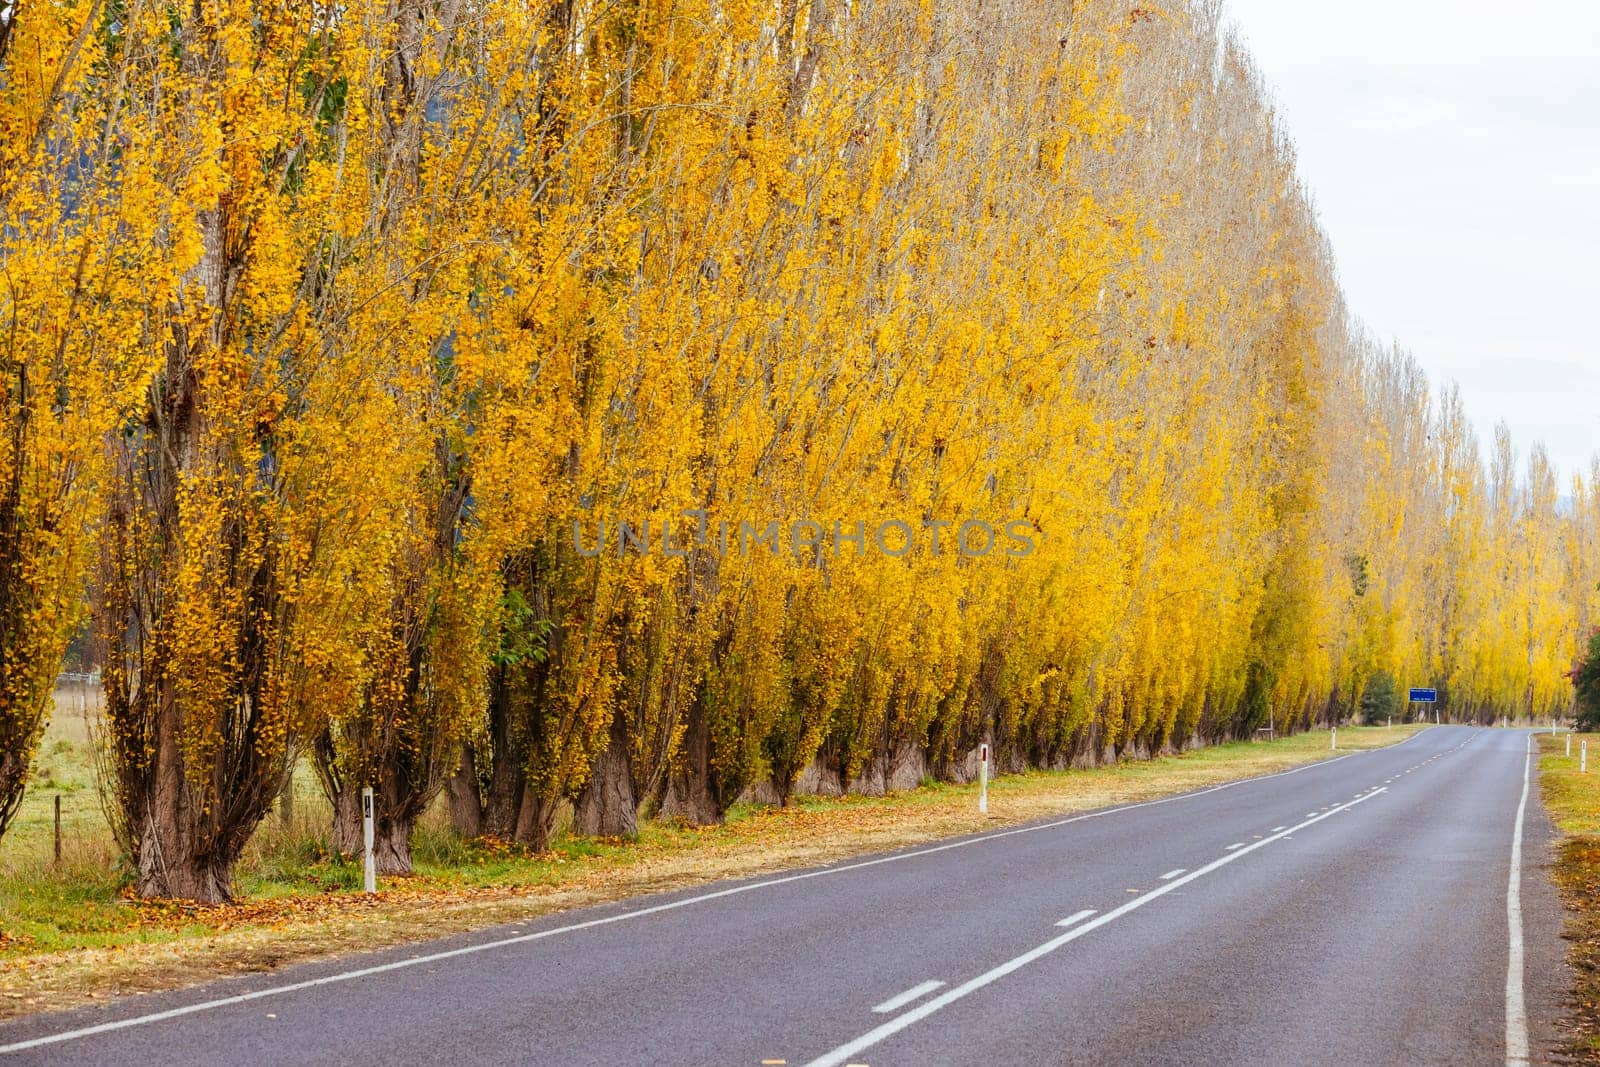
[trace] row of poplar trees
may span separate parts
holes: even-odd
[[[1536,449],[1522,468],[1502,435],[1484,458],[1454,393],[1433,393],[1411,359],[1366,337],[1343,307],[1327,245],[1261,81],[1209,2],[1078,0],[0,0],[0,831],[18,807],[65,643],[88,611],[105,666],[101,763],[113,822],[144,895],[226,899],[233,865],[298,759],[314,766],[332,804],[336,845],[359,841],[359,791],[376,789],[380,867],[407,870],[412,824],[445,791],[459,828],[541,846],[567,811],[580,832],[628,833],[641,808],[715,822],[739,797],[967,774],[974,745],[992,741],[1002,767],[1058,766],[1347,717],[1376,675],[1438,683],[1456,717],[1562,712],[1576,643],[1600,613],[1600,467],[1568,487]],[[650,552],[617,536],[650,525]]]

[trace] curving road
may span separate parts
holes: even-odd
[[[1557,899],[1545,873],[1552,832],[1532,788],[1527,732],[1440,726],[1392,748],[1352,754],[1275,776],[802,872],[626,901],[463,937],[0,1025],[6,1063],[139,1064],[297,1063],[764,1064],[1478,1064],[1547,1062],[1566,983]]]

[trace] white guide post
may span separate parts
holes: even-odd
[[[1571,735],[1570,732],[1566,735],[1565,746],[1565,755],[1570,758],[1571,752]]]
[[[988,809],[987,794],[987,787],[989,767],[989,743],[982,743],[980,747],[980,755],[979,778],[980,782],[979,809],[980,813],[987,813]]]
[[[374,847],[374,809],[373,788],[367,787],[362,792],[364,869],[364,886],[366,894],[374,894],[376,890]]]
[[[1587,741],[1585,738],[1580,745],[1580,771],[1586,773],[1587,765]]]

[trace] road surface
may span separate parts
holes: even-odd
[[[1530,779],[1527,732],[1440,726],[1398,745],[1204,791],[798,872],[637,899],[461,937],[0,1025],[0,1061],[25,1063],[158,1064],[281,1063],[394,1065],[415,1063],[915,1065],[934,1064],[1489,1064],[1547,1060],[1566,985],[1557,902],[1545,872],[1552,835]]]

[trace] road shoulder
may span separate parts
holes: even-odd
[[[1554,900],[1555,914],[1545,921],[1562,929],[1566,944],[1565,959],[1556,961],[1553,975],[1541,979],[1537,968],[1530,968],[1530,986],[1536,980],[1558,988],[1545,1006],[1549,1036],[1567,1062],[1600,1064],[1600,766],[1588,772],[1580,768],[1583,742],[1600,745],[1600,736],[1573,734],[1569,757],[1566,735],[1537,734],[1540,822],[1529,824],[1548,828],[1548,847],[1539,851],[1546,877],[1538,880],[1555,886],[1546,896]]]
[[[989,815],[977,814],[975,787],[938,785],[882,797],[800,798],[789,807],[738,810],[726,825],[706,828],[657,827],[637,842],[527,858],[538,880],[517,881],[519,867],[511,861],[505,884],[446,885],[424,878],[389,882],[375,898],[344,891],[288,898],[247,900],[218,908],[126,902],[128,928],[103,947],[0,957],[0,1019],[99,1003],[132,994],[181,989],[222,978],[464,933],[642,895],[691,888],[715,881],[788,871],[1081,812],[1152,800],[1273,773],[1408,739],[1412,731],[1340,730],[1341,753],[1330,751],[1327,732],[1304,734],[1271,743],[1223,745],[1152,760],[1131,761],[1093,769],[1003,776],[991,783]]]

